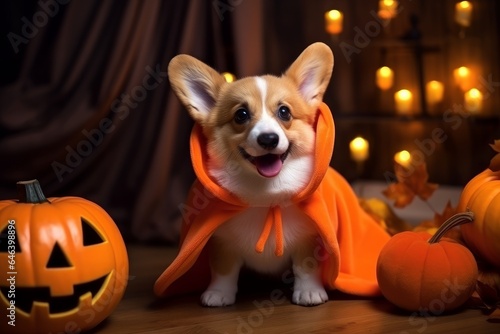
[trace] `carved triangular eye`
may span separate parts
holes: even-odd
[[[15,227],[15,225],[9,229],[10,224],[9,226],[8,224],[0,233],[0,252],[7,252],[14,253],[19,253],[21,252],[21,248]],[[14,248],[11,247],[14,246]]]
[[[64,268],[73,266],[71,264],[64,253],[60,245],[56,242],[50,256],[46,267],[49,268]]]
[[[98,244],[105,242],[105,241],[101,236],[95,229],[86,219],[82,218],[81,219],[82,230],[83,240],[83,245],[86,246]]]

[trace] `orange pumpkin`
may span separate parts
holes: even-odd
[[[478,274],[477,264],[471,252],[466,248],[452,239],[441,237],[453,227],[466,221],[470,222],[473,218],[472,213],[462,213],[454,216],[444,223],[434,236],[426,232],[401,232],[392,237],[380,253],[377,265],[377,275],[378,283],[382,293],[390,302],[403,309],[416,312],[424,310],[435,315],[455,309],[463,304],[470,296],[474,289]]]
[[[100,207],[94,203],[79,197],[45,198],[37,180],[18,183],[20,197],[18,201],[10,200],[0,201],[0,262],[3,269],[0,273],[0,306],[2,310],[0,325],[0,333],[59,333],[79,332],[96,326],[111,313],[123,296],[128,280],[128,258],[124,242],[117,227],[109,215]]]
[[[500,268],[500,171],[494,171],[487,169],[469,181],[463,190],[458,205],[458,210],[469,210],[473,212],[475,216],[475,220],[474,224],[468,224],[461,226],[462,235],[465,242],[472,252],[495,266]]]

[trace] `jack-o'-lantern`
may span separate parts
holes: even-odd
[[[74,333],[83,331],[94,327],[111,314],[123,296],[128,280],[128,258],[124,242],[117,227],[109,215],[95,203],[78,197],[45,198],[37,180],[18,183],[19,200],[0,201],[0,267],[7,269],[0,272],[0,305],[3,315],[0,324],[0,331],[4,333]]]

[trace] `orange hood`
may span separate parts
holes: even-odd
[[[321,263],[323,282],[326,288],[337,289],[347,293],[365,296],[375,296],[380,294],[376,279],[376,262],[381,249],[389,239],[389,235],[360,208],[357,198],[344,178],[329,166],[333,150],[335,130],[332,115],[327,105],[323,103],[319,106],[315,127],[316,136],[315,147],[314,168],[311,180],[305,188],[293,198],[293,203],[312,219],[319,234],[318,244],[322,249],[317,260]],[[192,187],[186,203],[181,206],[183,217],[179,254],[160,276],[155,283],[154,290],[157,295],[163,296],[205,289],[210,280],[206,243],[217,228],[232,217],[245,210],[248,206],[231,193],[217,184],[208,174],[207,163],[206,140],[199,125],[194,126],[191,136],[191,156],[193,167],[198,179]],[[283,255],[283,247],[281,212],[279,206],[270,207],[262,233],[256,245],[256,252],[261,252],[273,229],[276,242],[275,256]]]

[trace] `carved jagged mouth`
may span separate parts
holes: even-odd
[[[89,292],[90,292],[93,298],[97,295],[109,275],[109,274],[89,282],[77,284],[74,285],[74,294],[67,296],[50,296],[50,287],[20,287],[16,286],[15,293],[15,305],[17,309],[30,314],[34,302],[39,302],[48,304],[50,314],[66,312],[78,307],[80,299],[80,297]],[[9,292],[10,287],[0,287],[0,291],[6,299]]]
[[[247,160],[255,166],[260,175],[267,177],[273,177],[279,174],[282,168],[284,162],[288,156],[292,145],[290,144],[287,150],[282,154],[273,154],[271,153],[259,156],[253,156],[247,153],[243,148],[239,148],[241,155]]]

